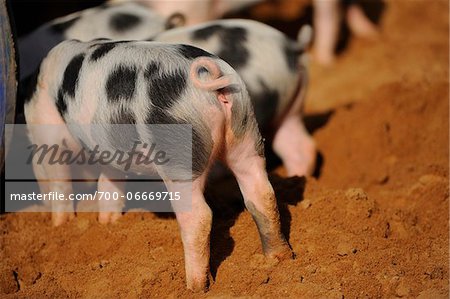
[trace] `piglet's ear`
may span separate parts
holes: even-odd
[[[165,26],[166,29],[171,29],[184,26],[186,23],[186,18],[183,14],[179,13],[175,13],[171,15],[170,15],[167,20]]]

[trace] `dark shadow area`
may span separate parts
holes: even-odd
[[[317,179],[321,176],[322,169],[324,164],[324,157],[320,151],[318,151],[316,155],[316,164],[314,170],[312,174],[313,177]]]
[[[292,39],[296,40],[300,28],[306,24],[313,25],[314,9],[313,5],[309,4],[298,13],[299,15],[296,19],[290,20],[284,20],[278,17],[274,17],[269,19],[259,19],[252,14],[252,8],[249,8],[241,12],[227,15],[226,18],[240,18],[255,19],[271,26],[283,32]],[[341,8],[345,16],[345,12],[348,7],[353,4],[359,5],[363,10],[369,19],[375,24],[379,24],[387,5],[384,0],[341,0]],[[342,19],[338,42],[336,46],[336,53],[340,53],[346,49],[351,36],[350,31],[345,21],[345,17],[342,18]],[[272,2],[277,2],[277,0],[273,0]]]
[[[303,117],[303,120],[306,128],[308,132],[312,135],[314,132],[323,127],[328,123],[329,119],[333,116],[334,112],[335,111],[329,111],[321,113],[308,115],[307,115]]]
[[[18,38],[34,30],[39,26],[56,18],[70,14],[85,9],[103,4],[106,0],[88,0],[66,1],[44,0],[12,0],[11,3],[12,13],[15,19],[17,36]]]
[[[386,3],[382,0],[344,0],[342,4],[342,10],[346,11],[350,5],[356,4],[356,5],[360,6],[366,15],[373,23],[378,25],[380,22],[384,11],[386,7]],[[341,23],[341,27],[338,42],[335,49],[337,54],[342,53],[347,47],[351,37],[351,33],[349,28],[344,17]]]
[[[232,13],[225,16],[225,18],[235,18],[254,19],[264,23],[279,30],[284,33],[292,39],[296,40],[299,31],[302,26],[306,24],[312,24],[313,20],[313,10],[312,5],[308,5],[304,10],[304,12],[297,18],[293,20],[285,20],[278,18],[265,19],[263,20],[257,18],[251,13],[252,7],[237,13]]]
[[[309,133],[312,134],[317,130],[325,126],[334,113],[334,111],[329,111],[323,113],[305,116],[304,121],[306,127]],[[324,157],[319,150],[316,155],[316,164],[312,176],[317,179],[320,177],[322,169],[324,162]]]
[[[220,265],[232,253],[234,246],[234,241],[230,234],[230,230],[235,224],[238,217],[245,209],[243,199],[237,183],[234,177],[229,177],[220,181],[208,184],[205,193],[206,200],[213,212],[213,221],[211,237],[211,272],[214,278]],[[288,209],[288,205],[295,205],[302,200],[306,181],[304,177],[300,177],[282,178],[276,175],[270,175],[269,178],[274,189],[276,196],[280,213],[282,229],[283,233],[289,242],[291,222],[292,218]],[[255,224],[251,229],[258,229]]]
[[[369,19],[376,24],[379,24],[380,22],[387,5],[384,0],[352,0],[354,1],[359,5],[360,5]]]

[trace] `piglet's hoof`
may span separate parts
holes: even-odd
[[[52,215],[52,223],[54,227],[59,226],[64,224],[75,218],[75,214],[72,212],[53,212]]]
[[[267,256],[270,258],[274,258],[278,260],[278,261],[282,261],[287,260],[294,259],[295,255],[294,253],[287,244],[286,244],[270,251],[271,252],[266,253],[266,257]]]
[[[207,292],[212,285],[214,281],[212,276],[209,272],[208,274],[205,278],[199,279],[188,279],[187,284],[187,288],[195,293],[199,293],[203,292],[203,293]]]

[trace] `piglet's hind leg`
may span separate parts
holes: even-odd
[[[227,161],[228,165],[235,175],[244,198],[245,204],[248,210],[251,214],[257,226],[265,255],[283,260],[294,257],[286,240],[281,231],[281,226],[279,213],[275,196],[273,189],[269,181],[265,167],[265,158],[256,151],[255,146],[255,141],[248,137],[246,140],[229,150],[227,156]]]

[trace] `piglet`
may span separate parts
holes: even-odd
[[[186,25],[192,25],[221,18],[227,13],[234,12],[262,1],[263,0],[180,0],[176,1],[150,0],[133,0],[134,2],[141,3],[149,9],[154,11],[163,16],[169,17],[175,14],[180,14],[184,17]],[[111,3],[129,2],[129,0],[110,0]]]
[[[299,176],[310,175],[315,167],[316,155],[316,147],[313,139],[306,130],[302,120],[302,111],[308,83],[308,61],[306,51],[312,36],[312,29],[308,26],[302,27],[299,31],[297,40],[292,40],[281,32],[265,24],[251,20],[235,19],[213,21],[198,25],[171,29],[156,36],[151,40],[166,42],[181,43],[199,47],[218,56],[227,62],[236,70],[243,80],[249,92],[259,127],[264,137],[268,139],[277,155],[281,158],[289,176]]]
[[[252,215],[258,228],[264,252],[268,256],[281,259],[293,257],[289,245],[281,232],[280,219],[275,196],[266,172],[262,139],[254,116],[251,102],[244,83],[230,65],[206,51],[190,46],[151,42],[127,42],[93,41],[85,43],[74,40],[69,40],[61,43],[50,52],[41,65],[35,91],[25,104],[25,115],[32,144],[57,144],[61,150],[77,148],[92,141],[88,134],[74,134],[70,127],[82,124],[190,124],[192,128],[192,143],[193,157],[190,181],[192,185],[191,193],[185,191],[186,180],[173,180],[166,175],[172,170],[164,166],[151,166],[143,172],[160,174],[169,190],[180,190],[182,199],[192,195],[191,210],[175,210],[180,229],[184,248],[187,287],[195,291],[206,290],[211,281],[209,267],[210,249],[209,245],[212,217],[211,210],[205,201],[203,193],[207,176],[213,162],[218,159],[228,166],[236,177],[247,208]],[[63,164],[33,163],[36,178],[44,188],[42,192],[57,191],[66,195],[72,192],[70,165]],[[52,217],[54,225],[61,225],[73,216],[73,206],[63,201],[52,203]],[[110,175],[113,171],[121,171],[120,167],[114,164],[115,170],[105,169],[100,176],[97,190],[123,192]],[[68,129],[53,131],[36,130],[36,125],[58,125]],[[137,139],[149,141],[153,137],[137,130]],[[101,218],[113,217],[116,212],[101,212]],[[113,146],[106,135],[101,143]]]
[[[148,9],[141,4],[134,2],[126,2],[118,4],[106,4],[77,12],[56,19],[43,25],[31,33],[20,38],[18,42],[20,58],[20,76],[21,80],[31,75],[50,50],[59,43],[68,39],[77,39],[83,41],[87,41],[99,38],[122,39],[142,39],[143,36],[148,37],[153,36],[168,29],[181,25],[177,16],[172,16],[168,18],[162,16],[156,12]]]

